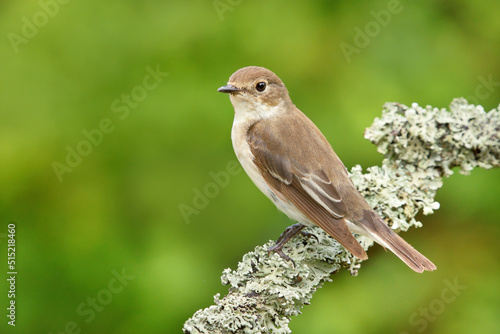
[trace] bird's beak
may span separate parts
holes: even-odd
[[[236,86],[229,84],[218,88],[218,92],[225,93],[234,93],[239,92],[244,90],[236,87]]]

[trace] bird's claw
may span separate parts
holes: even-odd
[[[300,231],[301,235],[307,238],[311,238],[311,237],[315,238],[318,243],[319,243],[319,239],[315,234],[308,232],[304,231]]]
[[[283,252],[279,244],[274,246],[270,247],[268,251],[268,255],[269,255],[274,252],[275,253],[279,255],[283,260],[287,261],[291,261],[294,267],[296,266],[295,261]]]

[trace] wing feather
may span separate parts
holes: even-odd
[[[286,152],[277,140],[275,134],[266,132],[265,128],[256,126],[260,123],[255,123],[248,131],[247,138],[256,165],[270,187],[279,193],[280,197],[289,201],[296,207],[310,220],[325,231],[339,242],[348,250],[360,259],[367,259],[366,253],[351,233],[344,218],[347,212],[347,207],[333,183],[321,168],[309,167],[297,163],[297,159],[293,159],[294,153]],[[303,152],[295,152],[296,155]]]

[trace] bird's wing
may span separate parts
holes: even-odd
[[[260,121],[256,123],[248,129],[247,138],[256,165],[259,169],[268,185],[277,192],[276,195],[289,201],[294,205],[309,219],[324,230],[360,259],[366,259],[367,255],[351,233],[344,218],[348,209],[334,184],[323,168],[333,168],[333,166],[321,166],[318,162],[317,155],[331,154],[331,148],[324,137],[306,136],[298,138],[300,131],[304,131],[304,126],[314,126],[309,120],[302,120],[285,128],[281,126],[269,126],[269,121],[264,127]]]

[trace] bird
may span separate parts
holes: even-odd
[[[234,118],[231,133],[232,144],[237,158],[247,174],[260,191],[270,199],[280,211],[297,223],[287,228],[268,251],[277,253],[286,260],[291,260],[281,249],[284,245],[307,226],[318,226],[337,241],[347,250],[362,261],[369,257],[352,233],[368,237],[391,251],[415,272],[432,271],[436,269],[435,265],[392,230],[374,210],[356,188],[346,168],[326,138],[312,121],[294,105],[282,80],[269,69],[257,66],[249,66],[237,70],[231,75],[227,84],[219,88],[217,92],[228,93],[234,110]]]

